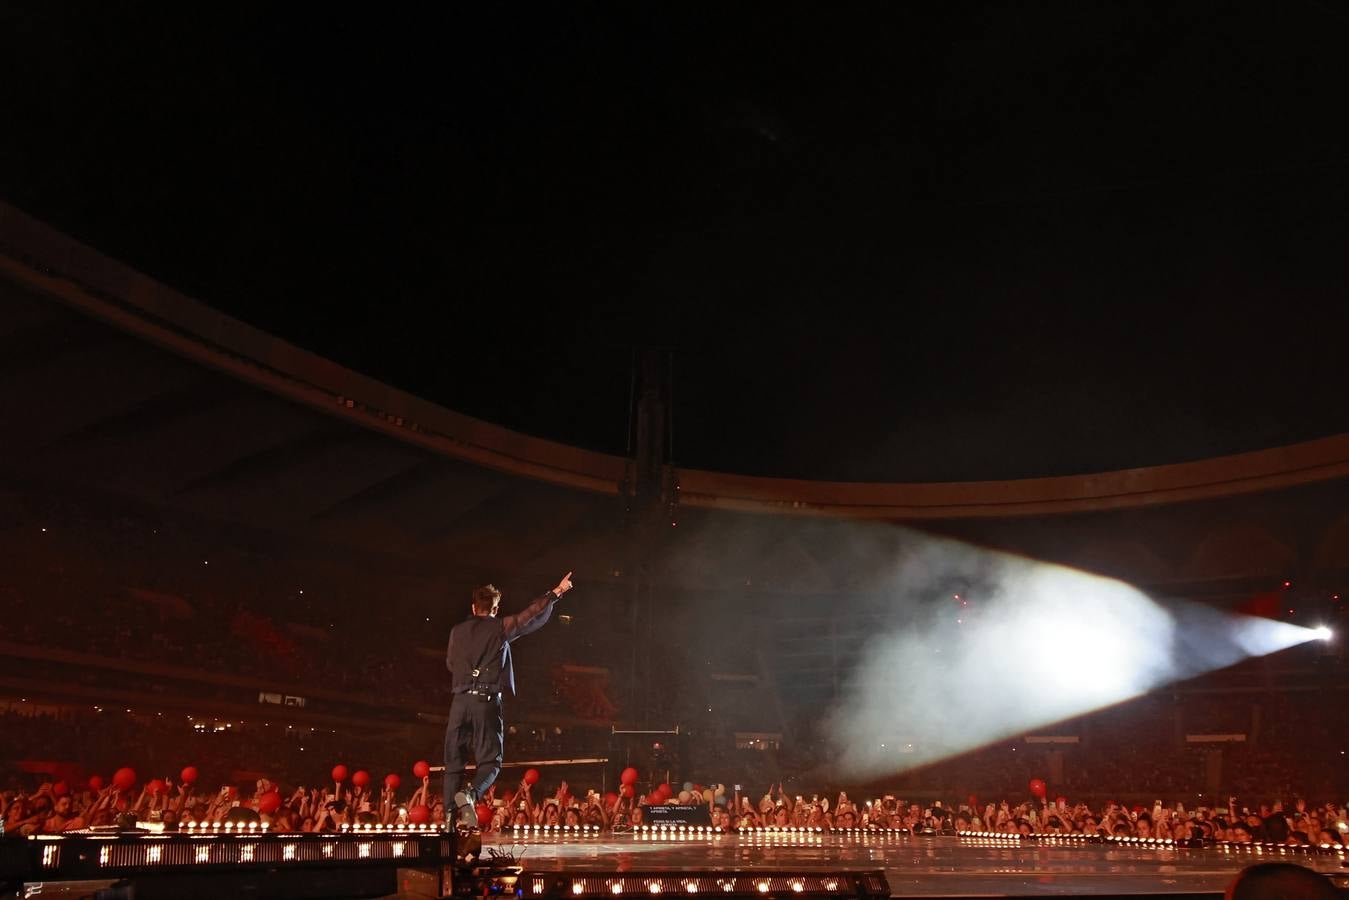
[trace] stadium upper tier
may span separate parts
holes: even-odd
[[[418,449],[506,475],[599,494],[618,494],[629,468],[627,459],[526,435],[457,413],[338,365],[223,314],[90,249],[13,208],[0,203],[0,273],[6,281],[6,367],[28,404],[52,408],[43,396],[80,377],[87,423],[49,423],[51,428],[89,427],[111,411],[97,403],[102,396],[143,424],[158,415],[157,427],[210,408],[210,404],[185,392],[189,383],[211,380],[194,369],[209,369],[294,404],[323,412],[336,430],[350,424],[405,444],[405,461],[423,458]],[[1176,464],[1079,475],[1014,480],[929,483],[859,483],[773,478],[679,468],[680,505],[686,507],[815,516],[908,520],[1030,516],[1107,510],[1225,497],[1335,479],[1349,474],[1349,433],[1288,446]],[[161,347],[196,368],[176,362],[177,393],[163,377],[147,379],[148,366],[126,364],[137,343]],[[23,416],[21,429],[37,436],[40,418]],[[285,430],[254,429],[261,440]],[[230,427],[248,427],[246,415]]]

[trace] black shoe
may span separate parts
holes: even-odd
[[[458,820],[456,824],[459,829],[471,831],[479,829],[479,824],[476,807],[476,798],[471,789],[465,789],[456,793],[453,798],[457,809]]]

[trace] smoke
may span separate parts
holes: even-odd
[[[1132,698],[1160,686],[1317,638],[1315,629],[1225,612],[1191,603],[1162,605],[1123,582],[1064,567],[923,536],[908,545],[882,587],[900,624],[870,638],[828,726],[839,769],[871,777],[903,771]]]

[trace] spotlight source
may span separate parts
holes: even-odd
[[[1334,636],[1333,630],[1329,627],[1325,625],[1321,625],[1314,628],[1315,637],[1320,640],[1327,641],[1333,640]]]

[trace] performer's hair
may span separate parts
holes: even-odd
[[[472,606],[475,613],[482,614],[490,613],[501,597],[501,591],[491,584],[487,584],[474,590],[472,597]]]

